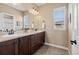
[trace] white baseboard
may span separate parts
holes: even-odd
[[[45,43],[45,45],[46,45],[58,48],[62,49],[67,50],[69,55],[70,55],[70,52],[68,48],[63,46],[53,44],[49,43]]]
[[[45,43],[45,45],[47,45],[58,48],[66,50],[70,50],[66,47],[62,46],[49,43]]]

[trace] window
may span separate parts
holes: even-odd
[[[24,18],[24,28],[29,28],[29,16],[25,15]]]
[[[65,28],[64,24],[65,26],[65,7],[59,7],[61,8],[56,8],[53,10],[53,14],[54,26],[55,29],[64,29]]]

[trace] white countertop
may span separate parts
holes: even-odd
[[[44,32],[44,30],[41,30],[37,31],[33,31],[23,32],[25,31],[20,32],[10,35],[4,35],[0,36],[0,42],[1,42],[14,39],[17,38],[30,35],[42,32]]]

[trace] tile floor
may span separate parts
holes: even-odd
[[[61,49],[49,46],[45,45],[41,47],[34,55],[68,55],[68,51]]]

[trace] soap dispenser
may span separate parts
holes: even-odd
[[[32,30],[34,30],[34,22],[32,22]]]
[[[45,21],[43,19],[42,25],[42,29],[45,29]]]

